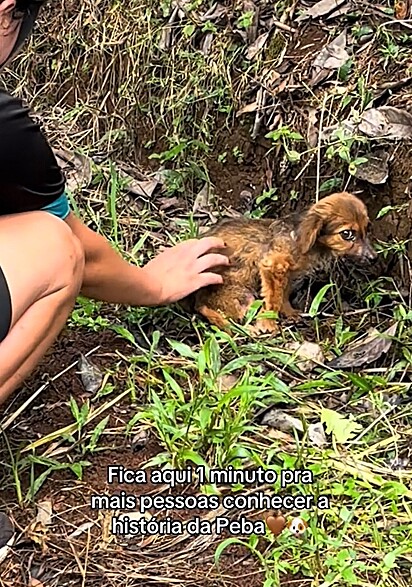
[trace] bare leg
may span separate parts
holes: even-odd
[[[12,324],[8,335],[0,344],[0,405],[15,390],[36,366],[62,329],[73,307],[83,279],[84,259],[82,248],[70,229],[64,222],[45,212],[33,212],[29,213],[0,217],[0,265],[6,277],[12,300]]]

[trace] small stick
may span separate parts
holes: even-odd
[[[317,151],[317,162],[316,183],[316,202],[319,201],[320,181],[321,152],[322,134],[324,117],[328,95],[325,93],[323,101],[320,119],[319,125],[319,129]]]
[[[297,29],[295,29],[279,21],[275,20],[271,23],[276,27],[287,32],[293,33],[297,32]]]
[[[0,431],[5,432],[10,426],[19,416],[37,397],[42,391],[47,388],[50,384],[58,379],[69,371],[78,364],[78,360],[70,365],[65,369],[56,375],[44,384],[31,396],[24,402],[22,406],[7,419],[2,421],[0,424]],[[87,357],[99,349],[101,344],[90,351],[85,355]]]

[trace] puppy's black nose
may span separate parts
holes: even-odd
[[[369,245],[367,245],[364,250],[364,258],[370,263],[371,263],[375,262],[378,258],[378,256],[375,250]]]

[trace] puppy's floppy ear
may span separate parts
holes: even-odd
[[[297,243],[302,254],[307,253],[313,246],[323,226],[324,221],[321,215],[315,210],[309,210],[302,219],[297,230]]]

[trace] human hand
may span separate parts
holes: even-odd
[[[153,290],[153,305],[166,305],[178,301],[202,287],[215,284],[223,284],[222,276],[211,271],[215,267],[229,265],[229,258],[225,255],[210,251],[214,249],[222,249],[226,246],[221,239],[214,237],[205,237],[200,239],[190,239],[165,250],[154,258],[142,269]]]

